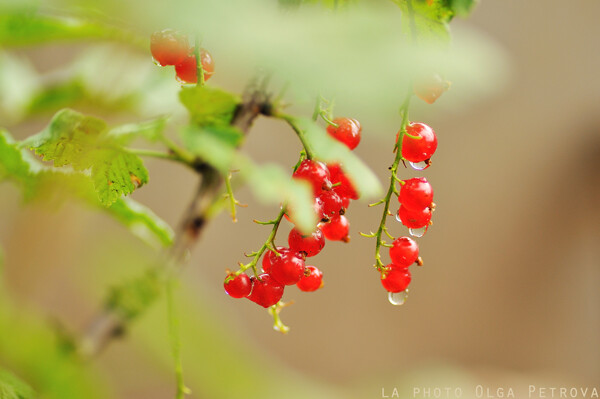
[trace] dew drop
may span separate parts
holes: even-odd
[[[389,291],[388,295],[388,299],[391,304],[395,306],[398,306],[403,305],[408,297],[408,290],[404,290],[404,291],[394,293]]]
[[[427,159],[426,161],[416,162],[418,163],[413,162],[409,162],[410,166],[414,169],[419,171],[427,169],[430,165],[430,164]]]
[[[427,230],[427,226],[423,226],[425,227],[417,228],[409,228],[409,234],[414,237],[419,238],[424,236]]]

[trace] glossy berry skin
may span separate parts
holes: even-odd
[[[381,274],[381,282],[386,291],[394,293],[404,291],[409,285],[411,281],[411,273],[407,268],[394,265],[390,263]]]
[[[339,215],[333,218],[332,218],[330,222],[320,224],[319,226],[323,233],[326,238],[331,241],[341,241],[348,242],[349,240],[348,233],[349,235],[349,222],[347,218],[343,215]]]
[[[292,285],[298,283],[304,274],[305,264],[304,259],[299,252],[287,250],[282,250],[281,256],[272,257],[272,262],[268,272],[271,277],[279,283],[283,285]]]
[[[330,190],[331,186],[330,173],[327,166],[321,162],[307,159],[301,162],[301,163],[293,174],[293,178],[306,181],[312,185],[314,196],[318,196],[323,190]]]
[[[403,135],[402,146],[402,157],[408,161],[416,163],[424,161],[432,157],[437,148],[437,138],[434,131],[429,126],[422,123],[411,123],[407,125],[406,131],[409,135],[422,138],[418,139],[411,138],[407,135]]]
[[[425,78],[418,80],[413,86],[413,90],[416,96],[424,101],[429,104],[433,104],[449,87],[449,82],[445,81],[439,74],[433,74]]]
[[[407,208],[401,205],[398,212],[398,216],[404,226],[411,228],[416,229],[428,226],[430,222],[432,214],[430,208],[425,208],[421,210],[417,211],[408,210]]]
[[[271,250],[268,250],[264,253],[262,263],[262,268],[265,273],[269,273],[271,269],[272,265],[279,256]],[[277,251],[282,255],[285,253],[290,252],[290,249],[288,248],[278,246]]]
[[[317,227],[313,233],[307,235],[300,232],[297,228],[293,228],[290,232],[288,238],[288,243],[291,250],[305,253],[307,257],[311,257],[317,255],[323,248],[325,244],[325,238],[322,231]]]
[[[407,267],[413,264],[417,259],[419,254],[419,250],[418,245],[414,240],[408,237],[400,237],[393,241],[392,246],[389,250],[389,253],[392,263],[393,264],[398,266]]]
[[[339,214],[343,206],[343,201],[341,197],[333,190],[323,191],[318,198],[322,201],[323,207],[323,217],[331,218]]]
[[[175,66],[176,75],[178,79],[185,83],[193,84],[197,83],[198,78],[197,73],[196,56],[192,53],[187,56],[183,61]],[[201,61],[204,72],[204,80],[207,81],[213,75],[214,69],[214,62],[211,55],[205,49],[201,49],[200,53]]]
[[[357,147],[360,142],[362,129],[360,124],[357,120],[344,117],[334,119],[333,122],[339,126],[329,125],[328,124],[327,131],[333,138],[346,145],[351,150]]]
[[[150,42],[150,47],[153,58],[162,66],[169,65],[176,65],[182,62],[187,57],[189,50],[188,40],[185,35],[183,35],[176,31],[170,29],[166,29],[152,34]]]
[[[312,292],[319,289],[324,285],[322,280],[323,274],[319,269],[314,266],[306,266],[305,274],[300,281],[296,284],[298,288],[302,291],[307,292]]]
[[[433,197],[433,190],[431,185],[426,178],[414,178],[405,180],[400,190],[399,199],[400,203],[409,210],[421,210],[432,205]]]
[[[355,188],[353,184],[347,177],[343,171],[341,165],[337,164],[328,164],[327,166],[329,170],[331,178],[331,182],[334,186],[333,189],[339,196],[343,198],[347,198],[355,200],[359,198],[359,195]]]
[[[251,291],[252,285],[250,279],[247,275],[243,273],[235,277],[235,273],[231,273],[225,280],[224,285],[225,290],[227,294],[234,298],[242,298],[247,296]]]
[[[252,287],[251,293],[246,297],[250,300],[265,308],[275,305],[282,298],[284,291],[284,286],[279,283],[268,274],[260,274],[258,280],[255,276],[251,277]]]

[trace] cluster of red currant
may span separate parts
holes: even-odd
[[[314,208],[320,222],[313,233],[304,234],[296,227],[292,228],[288,237],[288,247],[275,247],[266,244],[262,264],[262,273],[258,274],[255,268],[255,276],[249,277],[243,272],[248,268],[255,267],[255,263],[243,266],[236,272],[229,272],[224,283],[225,291],[231,296],[237,298],[245,297],[266,308],[277,304],[282,297],[286,285],[295,285],[304,292],[316,291],[323,286],[322,273],[316,266],[306,265],[306,258],[315,256],[324,248],[325,240],[349,242],[349,223],[345,215],[351,200],[358,199],[359,195],[343,171],[342,164],[326,164],[312,159],[303,159],[292,174],[293,179],[309,182],[314,196]],[[350,149],[354,149],[360,143],[361,127],[357,120],[346,118],[338,118],[333,120],[327,128],[327,132]],[[283,215],[294,224],[293,212],[289,209],[284,209],[276,223],[276,228]],[[260,257],[262,252],[260,251],[254,254],[256,258]]]
[[[195,48],[189,45],[187,36],[171,29],[166,29],[155,33],[151,37],[151,52],[156,62],[161,66],[173,65],[178,79],[184,83],[196,84],[198,80],[196,52]],[[211,77],[214,71],[214,62],[210,53],[201,47],[199,53],[205,81]]]

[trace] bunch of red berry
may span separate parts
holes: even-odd
[[[283,296],[284,286],[295,285],[304,292],[316,291],[323,286],[322,273],[316,266],[306,265],[306,259],[320,253],[325,244],[325,240],[349,242],[349,223],[345,214],[351,200],[358,199],[359,195],[351,182],[344,173],[341,164],[327,164],[311,159],[304,159],[297,167],[292,176],[295,180],[304,181],[310,184],[314,197],[314,208],[320,222],[312,233],[304,234],[296,227],[292,228],[288,237],[288,247],[279,247],[266,250],[262,260],[262,273],[249,277],[243,272],[247,267],[243,267],[237,272],[229,273],[224,282],[225,291],[231,296],[237,298],[245,297],[266,308],[277,304]],[[360,143],[361,127],[357,120],[346,118],[337,118],[332,121],[326,130],[330,135],[353,150]],[[287,219],[294,223],[293,210],[285,209],[284,213]]]
[[[195,48],[189,45],[187,36],[171,29],[167,29],[154,33],[151,37],[151,52],[153,57],[160,66],[164,66],[171,65],[175,66],[176,75],[179,80],[185,83],[195,84],[198,80],[196,50]],[[210,53],[201,47],[199,53],[205,81],[211,77],[214,71],[214,62]]]

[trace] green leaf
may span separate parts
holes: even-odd
[[[478,0],[449,0],[450,7],[454,12],[457,16],[465,17],[469,15],[474,7],[478,2]]]
[[[69,109],[64,109],[56,114],[46,129],[36,135],[31,137],[24,142],[46,161],[52,161],[56,167],[65,166],[70,166],[79,171],[90,169],[96,192],[101,203],[105,206],[109,206],[122,196],[130,194],[148,181],[148,173],[141,159],[120,146],[120,138],[126,141],[124,137],[111,135],[107,128],[106,123],[98,118],[90,117]]]
[[[416,31],[415,37],[417,41],[430,40],[444,42],[448,42],[450,38],[448,24],[454,16],[454,12],[449,4],[449,0],[397,0],[402,10],[402,18],[403,30],[410,36],[412,32],[413,26]],[[406,2],[411,2],[411,8]]]
[[[106,210],[114,217],[127,227],[136,235],[146,241],[152,238],[158,238],[164,246],[168,246],[173,243],[174,233],[171,227],[148,208],[141,204],[129,198],[121,198]]]
[[[31,177],[31,172],[29,163],[24,160],[23,155],[7,131],[0,129],[0,180],[9,179],[21,184],[27,184]]]
[[[229,125],[236,109],[241,100],[237,96],[217,88],[206,86],[183,87],[180,93],[180,100],[190,113],[193,123],[199,126],[215,126]]]
[[[163,133],[165,129],[168,118],[166,117],[160,117],[155,119],[138,123],[132,123],[118,126],[109,130],[108,135],[122,145],[126,145],[137,138],[143,138],[149,141],[153,142],[157,141],[163,137]]]
[[[263,202],[276,204],[287,203],[294,209],[295,217],[298,227],[304,231],[312,231],[316,223],[316,216],[313,209],[313,200],[310,188],[301,182],[297,182],[291,178],[291,173],[276,165],[258,165],[234,148],[231,143],[213,132],[209,133],[203,129],[194,126],[190,126],[182,131],[184,142],[188,149],[218,170],[223,176],[227,176],[230,170],[236,169],[240,170],[239,176],[248,183],[256,198]]]
[[[293,122],[304,132],[305,139],[315,155],[316,159],[329,163],[341,163],[347,175],[359,192],[366,197],[373,197],[381,194],[381,186],[375,174],[352,152],[344,145],[340,143],[325,132],[325,130],[311,120],[306,118],[291,118]]]
[[[25,383],[10,372],[0,369],[0,399],[32,399],[35,397],[35,393],[32,388]]]

